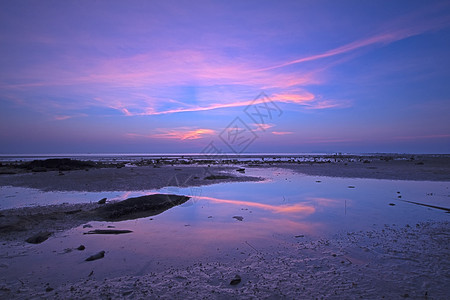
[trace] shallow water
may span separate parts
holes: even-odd
[[[31,189],[4,187],[0,190],[0,208],[49,204],[91,202],[106,197],[111,201],[157,192],[191,195],[191,201],[153,217],[117,222],[90,222],[91,228],[78,227],[65,232],[57,233],[44,243],[37,245],[27,245],[22,249],[23,256],[12,248],[7,256],[3,250],[0,261],[8,265],[8,278],[30,278],[55,282],[61,282],[84,278],[93,270],[95,279],[125,275],[141,275],[152,271],[199,261],[239,259],[256,252],[272,249],[278,250],[285,245],[316,239],[329,238],[338,233],[369,230],[386,226],[412,226],[421,221],[448,221],[449,215],[445,211],[416,205],[401,200],[407,200],[450,208],[450,182],[401,181],[308,176],[281,169],[255,169],[246,169],[247,175],[266,177],[267,181],[257,182],[224,183],[190,188],[167,187],[160,190],[146,191],[91,193],[81,192],[42,192]],[[129,229],[134,233],[119,235],[82,235],[89,230],[113,226],[117,229]],[[102,250],[106,251],[105,258],[92,262],[84,262],[86,257]],[[70,250],[81,244],[87,246],[85,251]]]

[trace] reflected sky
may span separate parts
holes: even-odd
[[[168,187],[154,191],[112,192],[103,193],[45,192],[21,188],[3,187],[0,191],[2,207],[9,206],[14,202],[19,206],[25,205],[85,202],[96,201],[101,198],[120,199],[156,192],[183,194],[193,196],[188,202],[156,216],[134,220],[115,222],[90,222],[91,228],[78,227],[65,232],[59,232],[41,245],[25,245],[25,251],[30,251],[34,254],[18,258],[17,267],[11,266],[9,272],[21,276],[21,268],[25,265],[35,272],[40,272],[57,280],[62,280],[90,272],[94,264],[98,277],[128,274],[137,275],[168,266],[209,259],[216,260],[245,257],[257,251],[263,251],[285,244],[297,243],[319,238],[329,238],[335,234],[350,231],[370,230],[375,227],[414,225],[418,222],[432,220],[448,220],[449,215],[441,210],[415,205],[401,200],[406,200],[446,207],[450,207],[450,182],[400,181],[369,179],[339,178],[308,176],[281,169],[255,169],[247,169],[247,174],[253,176],[265,176],[268,180],[261,182],[235,182],[188,188]],[[114,236],[96,235],[82,235],[90,229],[105,228],[112,225],[117,229],[130,229],[133,233]],[[93,264],[84,263],[85,256],[102,250],[106,251],[106,257]],[[64,249],[77,247],[81,244],[85,245],[87,250],[82,253],[75,251],[64,254]],[[47,269],[50,260],[60,262]],[[72,274],[66,267],[71,266]]]

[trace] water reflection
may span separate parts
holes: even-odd
[[[338,232],[366,230],[386,224],[406,225],[429,220],[448,220],[449,215],[439,210],[407,203],[400,200],[407,200],[449,207],[449,182],[398,181],[369,179],[335,178],[308,176],[277,169],[248,169],[247,175],[268,177],[267,182],[225,183],[199,187],[194,189],[173,187],[152,191],[115,192],[97,193],[46,193],[28,189],[5,187],[0,190],[1,208],[34,204],[47,204],[85,202],[96,201],[104,197],[118,200],[153,193],[175,193],[194,197],[186,204],[173,208],[157,216],[118,222],[90,222],[91,228],[78,227],[65,232],[59,232],[41,245],[27,245],[25,249],[34,253],[17,258],[8,270],[10,276],[23,276],[23,270],[36,270],[43,279],[59,281],[73,280],[75,276],[87,276],[95,266],[95,278],[118,276],[127,274],[137,275],[169,266],[208,260],[238,259],[249,254],[285,244],[301,242],[317,238],[329,237]],[[114,236],[82,235],[89,230],[108,227],[132,230],[131,234]],[[102,250],[106,251],[105,258],[90,264],[83,261],[86,257]],[[78,247],[81,243],[86,246],[85,252],[75,251],[64,254],[64,249]],[[242,221],[236,220],[234,216],[242,216]],[[6,195],[17,195],[7,199]]]
[[[238,200],[220,199],[211,197],[201,196],[196,198],[198,199],[205,200],[217,203],[222,203],[240,206],[243,206],[256,208],[270,211],[276,213],[297,213],[307,215],[311,214],[315,212],[315,208],[311,206],[307,205],[303,203],[289,204],[281,204],[277,205],[260,203],[247,201]]]

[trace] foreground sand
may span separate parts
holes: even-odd
[[[449,287],[450,254],[449,243],[449,223],[419,223],[407,227],[385,226],[366,232],[351,232],[334,238],[283,244],[272,251],[260,251],[256,249],[244,259],[230,259],[225,262],[194,262],[186,267],[174,267],[140,276],[131,276],[108,278],[100,281],[88,276],[84,280],[55,287],[49,285],[38,288],[17,280],[9,284],[0,284],[0,294],[1,298],[36,299],[116,299],[120,298],[141,299],[312,299],[320,298],[331,299],[401,299],[405,298],[420,299],[448,299]],[[241,282],[236,285],[230,285],[231,280],[237,275],[241,276]]]

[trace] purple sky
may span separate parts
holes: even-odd
[[[445,1],[134,1],[23,1],[0,1],[0,153],[163,153],[202,152],[211,142],[221,152],[373,152],[450,153],[450,3]]]

